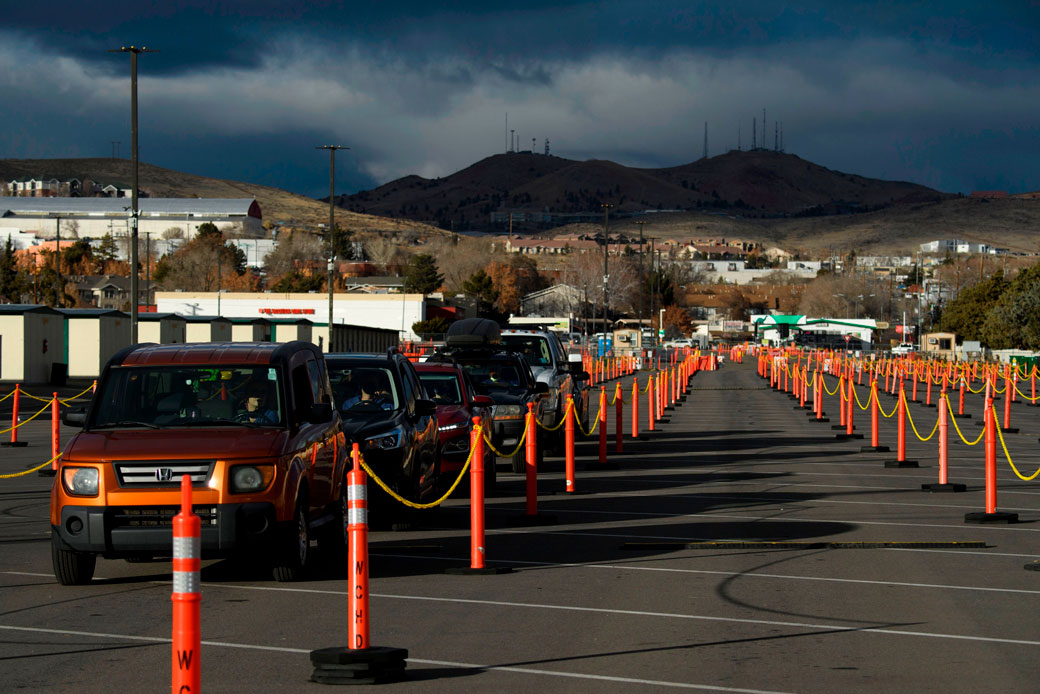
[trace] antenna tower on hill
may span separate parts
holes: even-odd
[[[703,151],[702,158],[704,159],[708,158],[708,124],[705,120],[704,127],[704,132]]]
[[[751,150],[757,149],[757,125],[756,120],[757,119],[753,118],[753,122],[752,141]]]
[[[548,138],[545,139],[544,148],[544,154],[547,156],[551,155],[550,154],[550,142]]]

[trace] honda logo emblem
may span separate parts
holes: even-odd
[[[157,468],[155,473],[157,481],[162,482],[167,482],[172,481],[173,476],[173,472],[171,468],[167,468]]]

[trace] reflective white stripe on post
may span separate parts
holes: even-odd
[[[200,581],[199,572],[195,571],[173,571],[173,593],[200,593]]]
[[[348,486],[348,499],[354,501],[367,500],[367,485],[358,485],[352,484]]]
[[[201,538],[197,536],[190,536],[186,537],[173,537],[173,558],[178,559],[196,559],[200,557]]]
[[[362,524],[367,525],[367,508],[350,508],[348,511],[348,524],[351,525]]]

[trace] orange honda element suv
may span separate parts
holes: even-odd
[[[276,581],[297,580],[307,566],[312,538],[342,544],[345,464],[349,453],[339,414],[334,410],[323,353],[312,343],[298,341],[286,343],[216,343],[130,346],[114,355],[106,365],[86,413],[68,415],[65,422],[83,424],[62,453],[51,499],[52,557],[55,576],[64,585],[87,583],[92,579],[97,556],[135,560],[172,554],[172,519],[179,509],[179,487],[183,474],[191,476],[193,511],[201,518],[203,558],[251,552],[271,564]]]

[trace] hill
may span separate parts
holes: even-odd
[[[526,152],[493,155],[445,178],[427,179],[412,175],[354,195],[338,196],[337,204],[360,213],[405,217],[459,229],[487,227],[492,213],[497,210],[554,215],[554,219],[599,212],[601,203],[612,204],[615,215],[650,210],[729,210],[750,218],[773,218],[870,211],[901,203],[941,200],[950,196],[914,183],[883,181],[830,170],[790,154],[765,150],[735,151],[676,167],[656,169],[634,168],[603,160],[578,161]]]
[[[258,201],[265,222],[282,224],[289,227],[313,228],[328,221],[328,203],[268,186],[210,178],[171,170],[141,162],[139,166],[139,184],[142,191],[153,197],[191,198],[254,198]],[[78,158],[74,159],[0,159],[0,180],[31,176],[52,176],[60,179],[73,177],[129,186],[132,178],[132,162],[126,159],[106,158]],[[441,233],[426,225],[416,221],[392,219],[337,210],[337,224],[352,230],[412,230],[422,233]]]

